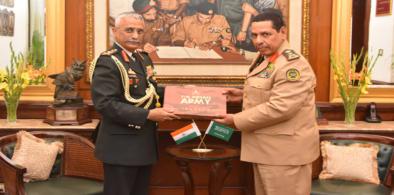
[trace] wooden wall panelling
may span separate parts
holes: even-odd
[[[86,49],[87,42],[86,37],[86,23],[87,19],[86,12],[87,4],[85,3],[89,0],[67,0],[66,3],[66,41],[65,46],[66,44],[66,51],[65,60],[67,66],[71,65],[74,59],[87,60]],[[81,96],[86,100],[91,98],[86,95],[85,91],[90,91],[90,85],[86,82],[85,73],[83,78],[77,82],[77,87]],[[88,66],[85,67],[88,68]]]
[[[316,101],[329,101],[330,67],[329,59],[329,55],[331,44],[331,30],[332,4],[332,0],[310,0],[310,31],[309,54],[309,61],[311,65],[315,72],[317,78],[316,97]]]

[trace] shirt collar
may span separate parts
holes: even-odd
[[[117,42],[115,42],[115,44],[125,51],[128,56],[134,61],[135,61],[135,59],[132,55],[132,52],[129,51],[123,47]]]
[[[263,57],[269,60],[269,62],[273,62],[281,55],[283,51],[290,48],[290,46],[287,40],[285,40],[274,54],[270,56],[265,56]]]

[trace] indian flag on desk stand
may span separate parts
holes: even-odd
[[[212,136],[223,140],[228,142],[230,139],[233,133],[234,129],[231,128],[224,125],[218,123],[214,121],[211,121],[206,131],[205,130],[205,134],[207,134]]]
[[[195,122],[192,123],[186,126],[172,132],[171,135],[174,140],[177,144],[180,144],[187,141],[195,138],[201,136],[201,135],[200,131],[195,123]]]

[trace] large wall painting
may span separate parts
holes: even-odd
[[[166,45],[177,45],[177,40],[181,40],[180,44],[187,46],[198,46],[202,48],[210,47],[214,43],[227,41],[238,50],[242,50],[255,51],[251,41],[251,35],[249,30],[250,20],[244,20],[249,15],[255,15],[262,12],[267,8],[277,8],[281,10],[286,22],[289,21],[289,0],[206,0],[214,5],[215,14],[221,17],[214,16],[210,22],[212,23],[206,31],[199,31],[193,26],[187,24],[193,22],[193,18],[196,14],[196,10],[201,9],[199,6],[205,0],[148,0],[140,6],[133,7],[133,0],[107,0],[108,16],[108,47],[112,46],[111,29],[113,26],[115,17],[122,12],[131,11],[142,12],[138,9],[146,9],[146,4],[153,5],[148,11],[143,10],[143,16],[146,22],[147,27],[144,39],[144,44],[148,43],[155,46]],[[187,2],[184,9],[181,8],[182,2]],[[194,44],[186,44],[189,42],[194,42]],[[221,18],[225,19],[224,24]],[[198,20],[197,15],[194,19]],[[192,39],[191,37],[197,37]]]

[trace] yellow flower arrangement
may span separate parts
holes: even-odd
[[[350,65],[346,66],[343,58],[339,58],[331,52],[330,56],[331,66],[334,74],[333,76],[339,90],[343,102],[345,113],[345,123],[352,124],[355,120],[355,113],[357,105],[359,99],[361,94],[367,94],[368,85],[372,84],[371,81],[371,73],[375,65],[377,60],[381,56],[373,57],[369,57],[367,53],[361,50],[360,54],[356,54],[352,57]],[[357,72],[357,66],[362,58],[361,70]]]
[[[16,122],[16,112],[18,104],[19,99],[24,88],[28,86],[31,80],[27,69],[26,68],[24,57],[21,53],[16,55],[12,47],[12,44],[10,43],[11,52],[11,56],[10,65],[4,70],[0,70],[0,88],[3,92],[6,105],[7,109],[7,118],[8,122]]]
[[[45,71],[45,67],[37,69],[35,68],[31,65],[27,65],[27,69],[28,73],[30,76],[30,85],[39,85],[45,83],[46,76]]]

